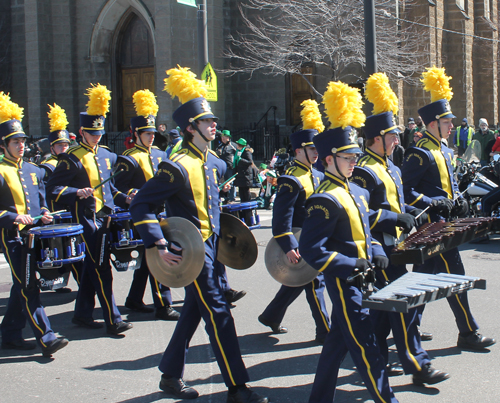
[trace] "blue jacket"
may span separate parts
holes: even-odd
[[[220,224],[219,195],[218,185],[223,182],[226,165],[214,152],[208,149],[204,152],[200,151],[194,144],[189,143],[187,147],[180,150],[169,160],[162,162],[159,167],[157,175],[151,179],[143,186],[135,197],[130,207],[130,212],[135,225],[146,247],[150,247],[158,240],[164,238],[155,213],[155,207],[166,201],[167,207],[167,216],[175,216],[185,218],[192,222],[200,231],[205,242],[214,232],[219,236]]]
[[[43,214],[44,211],[49,211],[46,204],[44,183],[43,181],[44,173],[37,165],[21,160],[18,163],[5,157],[0,163],[0,228],[11,230],[15,229],[14,221],[19,214],[28,214],[34,217]],[[20,230],[25,226],[19,225]]]
[[[301,227],[306,216],[305,205],[306,199],[311,196],[316,188],[324,178],[324,174],[313,168],[311,169],[297,160],[295,160],[285,174],[278,178],[278,188],[274,203],[272,225],[272,231],[274,237],[284,252],[286,253],[293,249],[298,248],[298,243],[292,232],[292,227]]]
[[[124,193],[129,194],[139,189],[150,179],[155,175],[161,162],[168,159],[166,152],[152,146],[150,150],[146,147],[135,145],[135,147],[127,150],[121,155],[117,157],[116,170],[122,169],[124,172],[116,177],[115,181],[115,185],[118,190]]]
[[[99,146],[94,150],[82,142],[80,145],[69,149],[68,152],[58,155],[59,163],[47,183],[47,193],[54,202],[64,204],[72,207],[73,217],[81,216],[86,208],[97,214],[106,206],[107,214],[115,209],[115,204],[123,208],[127,207],[126,201],[127,195],[118,191],[110,180],[96,190],[93,196],[81,200],[76,193],[80,188],[94,187],[110,177],[117,159],[116,155],[103,146]]]
[[[370,195],[369,205],[371,210],[377,211],[375,218],[371,224],[372,233],[376,239],[382,242],[382,233],[387,233],[398,239],[402,232],[396,226],[397,215],[403,213],[408,213],[416,208],[405,204],[402,179],[400,169],[394,165],[390,159],[381,157],[367,148],[364,155],[359,161],[353,172],[352,181],[368,191]]]
[[[458,192],[458,187],[453,174],[452,159],[453,161],[453,151],[439,141],[426,131],[415,147],[409,149],[404,161],[402,168],[402,175],[405,199],[408,204],[417,208],[424,209],[431,204],[432,200],[446,198],[453,199]],[[433,220],[439,218],[433,216]]]
[[[349,184],[326,171],[325,178],[312,196],[306,201],[306,208],[307,216],[303,224],[299,245],[300,253],[307,263],[317,270],[325,274],[346,280],[353,273],[358,258],[364,258],[370,261],[376,256],[385,254],[380,243],[373,239],[370,232],[370,220],[371,212],[368,205],[369,193],[355,184]]]

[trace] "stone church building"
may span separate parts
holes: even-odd
[[[70,131],[78,131],[78,113],[84,111],[87,100],[84,93],[91,83],[105,84],[112,92],[112,103],[106,123],[108,145],[120,153],[130,117],[134,115],[132,95],[136,90],[147,88],[156,93],[160,108],[157,123],[166,122],[169,128],[176,127],[170,116],[178,105],[163,89],[166,70],[177,65],[190,68],[198,74],[197,9],[180,4],[175,0],[1,0],[0,5],[0,90],[10,93],[13,100],[25,108],[24,127],[31,136],[40,137],[48,135],[47,104],[57,103],[67,111]],[[429,27],[421,26],[421,54],[425,65],[444,66],[451,77],[454,94],[451,106],[459,122],[464,116],[476,124],[480,117],[485,117],[492,125],[499,120],[498,91],[498,3],[492,0],[415,0],[411,9],[405,10],[405,0],[400,3],[400,15],[409,20],[419,15]],[[298,76],[269,76],[257,74],[250,78],[242,74],[226,77],[218,74],[219,101],[212,103],[212,109],[219,118],[221,127],[233,130],[236,135],[247,138],[256,150],[256,159],[267,159],[282,142],[273,140],[280,134],[283,138],[293,130],[300,120],[298,106],[303,99],[315,97],[308,85]],[[239,1],[223,0],[208,0],[208,29],[209,59],[215,70],[224,68],[228,61],[222,57],[226,35],[245,28],[237,10]],[[411,86],[401,83],[393,83],[400,99],[400,124],[404,124],[409,116],[416,117],[418,108],[430,100],[420,86]],[[322,91],[330,79],[318,69],[314,78],[316,87]],[[487,38],[491,40],[478,40],[474,37]]]

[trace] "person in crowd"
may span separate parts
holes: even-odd
[[[471,143],[474,132],[473,128],[469,126],[467,118],[463,118],[462,121],[461,126],[457,127],[454,139],[454,143],[458,150],[458,157],[462,156],[467,148]]]
[[[490,142],[495,140],[495,136],[493,131],[489,129],[488,123],[485,118],[479,118],[479,128],[476,132],[472,138],[472,140],[478,140],[481,146],[481,151],[480,162],[482,166],[488,165],[490,158],[489,154],[492,150],[487,148]]]

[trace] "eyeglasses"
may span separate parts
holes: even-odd
[[[350,157],[346,157],[338,155],[336,156],[339,158],[341,158],[349,162],[350,163],[356,163],[358,160],[359,159],[359,155],[357,155]]]

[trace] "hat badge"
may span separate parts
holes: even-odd
[[[66,139],[69,137],[65,134],[67,133],[63,131],[59,131],[58,134],[58,138],[61,139]]]
[[[148,126],[155,126],[155,117],[151,115],[147,117],[146,121]]]
[[[355,143],[356,139],[356,130],[353,128],[349,134],[349,139],[350,143]]]
[[[102,129],[104,126],[104,120],[101,116],[93,121],[93,128],[100,129]]]
[[[11,126],[12,130],[18,132],[16,131],[21,131],[23,130],[22,127],[21,123],[17,121],[14,121]]]
[[[203,99],[203,101],[201,103],[201,107],[204,112],[207,112],[212,113],[210,106],[208,103],[209,102],[205,99]]]
[[[451,112],[451,108],[449,103],[447,99],[445,102],[445,111],[450,112]]]

